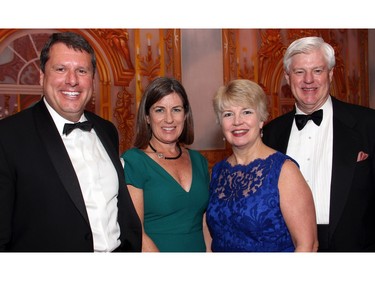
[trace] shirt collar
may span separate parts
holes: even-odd
[[[329,95],[326,101],[321,107],[316,110],[323,109],[324,114],[325,113],[329,110],[331,110],[332,106],[332,100],[330,95]],[[305,113],[301,110],[298,108],[297,104],[295,104],[296,112],[296,114],[307,114]]]
[[[59,131],[60,135],[63,135],[63,130],[65,123],[74,123],[64,118],[55,111],[48,103],[45,98],[44,96],[43,99],[43,100],[56,126],[58,131]],[[87,121],[87,118],[86,118],[83,113],[82,116],[80,118],[79,122]]]

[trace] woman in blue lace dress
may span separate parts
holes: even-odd
[[[295,161],[289,157],[268,147],[262,142],[261,135],[262,128],[268,117],[267,104],[267,98],[260,85],[248,80],[240,79],[233,81],[219,89],[214,99],[214,109],[219,121],[225,138],[232,147],[233,154],[215,165],[212,170],[210,186],[210,197],[206,215],[207,222],[212,238],[211,250],[215,252],[268,252],[317,251],[318,244],[314,204],[312,194]]]

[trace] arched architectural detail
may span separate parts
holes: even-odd
[[[1,29],[0,32],[0,53],[1,57],[0,72],[0,119],[17,112],[28,107],[40,99],[43,90],[39,84],[39,58],[40,50],[52,31],[47,30]]]
[[[107,60],[112,69],[113,73],[113,82],[115,86],[129,86],[130,82],[134,79],[135,72],[134,63],[132,62],[131,53],[129,46],[129,34],[126,29],[91,29],[87,31],[95,40],[96,44],[100,46],[102,54],[106,54]]]
[[[38,29],[0,29],[0,120],[3,116],[1,107],[6,107],[6,115],[12,114],[29,106],[39,99],[42,93],[39,83],[39,53],[44,43],[52,32],[73,31],[81,34],[92,44],[97,56],[97,74],[95,80],[95,92],[92,100],[88,105],[88,109],[113,122],[118,128],[120,139],[120,153],[131,147],[135,130],[135,118],[138,104],[144,89],[153,78],[160,75],[173,76],[181,81],[182,77],[181,56],[181,30],[177,29]],[[288,111],[294,104],[294,99],[284,77],[282,61],[287,46],[296,39],[305,36],[320,36],[334,47],[336,55],[336,64],[331,92],[338,99],[369,107],[368,29],[222,29],[222,38],[223,80],[225,84],[233,79],[242,78],[254,80],[262,86],[270,100],[270,118],[274,118]],[[208,158],[210,166],[230,153],[230,149],[227,144],[225,149],[211,150],[203,150],[202,153]]]

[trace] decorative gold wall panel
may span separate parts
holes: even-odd
[[[259,83],[268,95],[270,103],[270,118],[274,118],[287,111],[293,106],[294,100],[284,78],[282,59],[287,46],[294,40],[303,36],[321,36],[334,47],[336,54],[336,63],[332,88],[332,94],[341,100],[365,106],[369,106],[369,90],[367,58],[368,54],[368,30],[360,29],[222,29],[223,84],[237,78],[251,79]],[[182,80],[181,65],[181,31],[177,29],[76,29],[75,31],[83,35],[93,46],[97,54],[99,88],[88,109],[95,111],[101,116],[114,122],[119,131],[121,152],[131,147],[135,129],[135,118],[139,101],[145,88],[151,80],[158,76],[173,76],[178,79]],[[0,107],[8,106],[12,113],[26,107],[40,97],[36,96],[16,94],[12,87],[6,78],[12,76],[15,81],[20,67],[15,55],[13,61],[0,65],[0,90],[3,89],[0,95]],[[36,30],[2,29],[0,33],[0,57],[12,40],[29,34],[35,43],[35,48],[31,45],[25,45],[24,50],[20,50],[20,43],[16,47],[18,52],[31,61],[33,55],[27,53],[40,49],[46,37],[45,33],[52,30]],[[209,161],[210,166],[231,153],[228,144],[224,150],[201,150]],[[23,86],[34,93],[35,81],[28,85]],[[11,108],[12,103],[17,106]]]

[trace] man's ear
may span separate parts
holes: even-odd
[[[290,85],[290,78],[289,74],[285,71],[284,72],[284,76],[286,80],[288,85]]]

